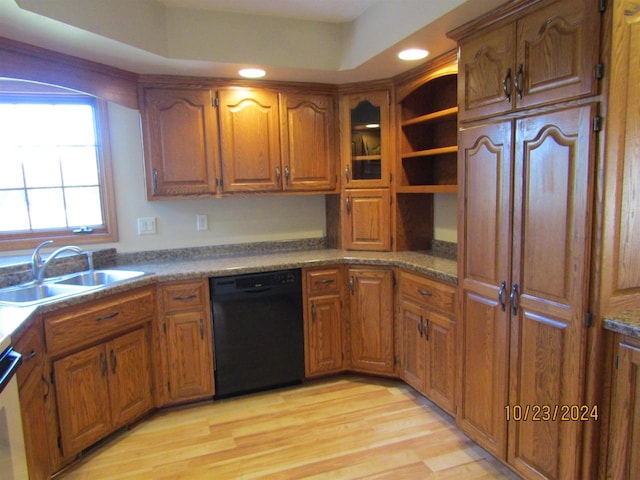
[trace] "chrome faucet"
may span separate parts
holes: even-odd
[[[43,260],[39,252],[42,247],[52,244],[54,240],[49,240],[42,243],[36,247],[32,255],[31,265],[33,278],[33,282],[39,283],[43,280],[47,268],[51,261],[55,259],[60,254],[66,251],[71,251],[78,254],[83,253],[83,250],[76,246],[64,246],[56,250],[44,261]]]

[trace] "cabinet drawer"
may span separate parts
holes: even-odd
[[[332,293],[336,293],[340,291],[340,270],[336,268],[332,268],[328,269],[306,271],[307,291],[308,296],[314,296]]]
[[[38,318],[29,327],[21,337],[15,342],[14,346],[15,350],[22,354],[22,363],[17,372],[17,379],[20,387],[24,384],[32,371],[37,367],[41,365],[45,355],[44,340],[41,331],[41,325]]]
[[[145,289],[134,292],[82,304],[64,310],[64,311],[45,318],[44,322],[45,336],[48,352],[54,354],[73,349],[90,344],[118,333],[133,326],[150,321],[154,311],[154,296],[152,290]]]
[[[400,283],[400,295],[414,299],[427,306],[438,309],[444,312],[455,314],[455,287],[417,275],[404,272],[401,272]]]
[[[208,292],[207,286],[207,282],[203,280],[166,284],[161,286],[161,297],[163,308],[165,312],[179,311],[189,309],[203,307],[206,305],[205,299]]]

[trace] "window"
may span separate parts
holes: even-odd
[[[71,243],[115,241],[115,220],[110,176],[106,122],[106,104],[92,97],[83,95],[28,95],[24,96],[1,94],[0,99],[0,250],[30,248],[47,239],[56,239]]]

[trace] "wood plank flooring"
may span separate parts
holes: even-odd
[[[66,480],[165,479],[394,479],[517,479],[516,475],[457,430],[453,419],[401,382],[367,377],[344,376],[306,383],[306,385],[245,396],[179,410],[163,411],[129,431],[114,438],[57,478]]]

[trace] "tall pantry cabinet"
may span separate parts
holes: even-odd
[[[459,42],[459,193],[459,283],[461,320],[459,330],[459,400],[456,420],[466,433],[526,478],[580,478],[583,423],[578,421],[561,421],[554,413],[555,407],[583,405],[589,304],[592,209],[595,179],[596,135],[593,125],[599,109],[596,101],[600,18],[597,1],[588,0],[514,2],[449,34]]]

